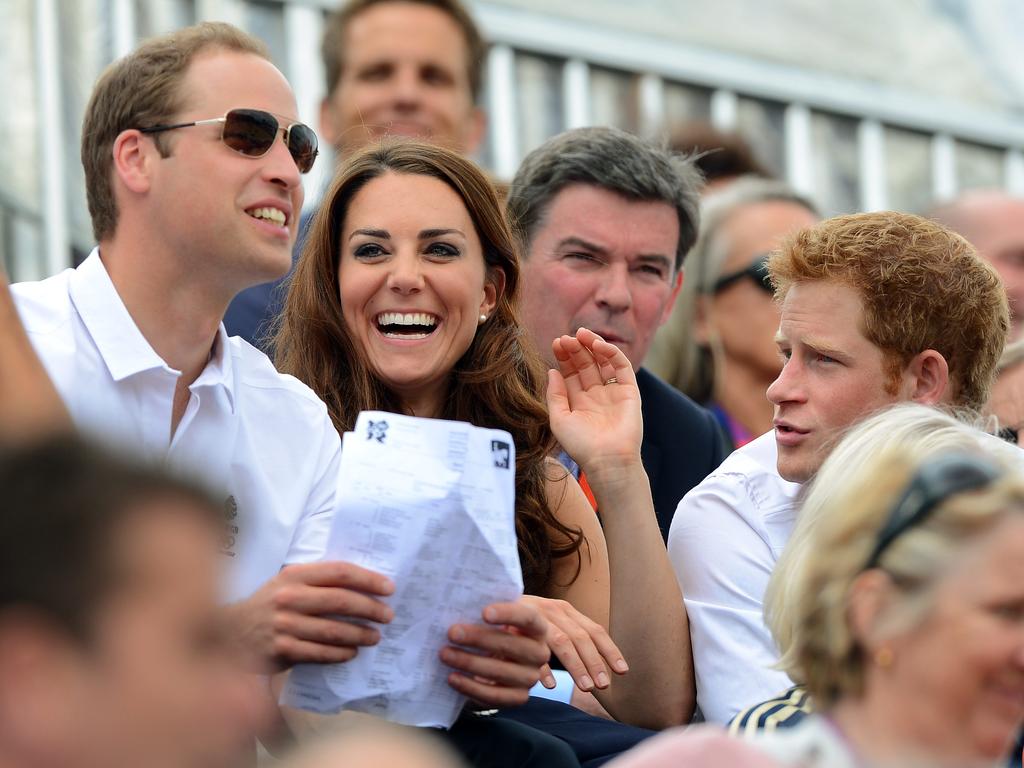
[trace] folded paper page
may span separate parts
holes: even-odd
[[[438,659],[452,623],[480,622],[483,608],[491,603],[514,600],[522,594],[523,586],[514,525],[514,445],[508,432],[478,428],[466,423],[411,417],[381,412],[362,412],[353,431],[344,435],[338,491],[338,510],[329,535],[326,558],[354,563],[393,578],[397,590],[388,600],[396,615],[391,624],[383,626],[379,645],[361,649],[351,662],[331,665],[301,665],[292,670],[281,703],[325,714],[354,709],[407,725],[449,727],[457,717],[466,699],[446,684],[451,670]]]

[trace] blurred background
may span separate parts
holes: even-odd
[[[567,128],[595,124],[614,125],[649,137],[668,138],[679,124],[697,119],[744,135],[766,168],[818,201],[825,214],[891,208],[915,212],[970,188],[999,187],[1024,195],[1024,2],[1017,0],[703,0],[467,0],[491,44],[483,105],[489,114],[488,138],[478,159],[501,179],[510,178],[523,155],[548,137]],[[88,252],[93,246],[78,152],[81,117],[93,83],[104,66],[149,36],[209,18],[232,22],[263,39],[296,91],[302,119],[315,127],[324,79],[318,51],[324,15],[336,0],[1,0],[7,22],[0,29],[0,66],[8,93],[0,124],[0,256],[13,280],[37,279],[70,265],[73,251]],[[307,179],[307,204],[314,204],[333,163],[325,157]]]

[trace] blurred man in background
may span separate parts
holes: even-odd
[[[997,419],[997,425],[1001,435],[1012,442],[1021,444],[1022,430],[1024,430],[1024,338],[1007,344],[999,361],[996,379],[993,385],[986,412]]]
[[[693,120],[677,126],[670,135],[669,147],[674,151],[693,156],[695,165],[705,178],[704,194],[713,194],[734,181],[746,176],[752,176],[768,179],[772,178],[772,173],[757,157],[749,142],[736,132],[722,130],[705,121]]]
[[[457,0],[353,0],[332,13],[326,23],[321,52],[326,76],[326,95],[321,104],[319,132],[323,141],[331,145],[339,158],[385,136],[403,136],[424,139],[470,155],[478,149],[485,131],[485,114],[477,104],[482,84],[486,44],[466,8]],[[229,335],[238,335],[260,348],[269,349],[264,339],[283,302],[282,280],[246,288],[230,305],[224,320]],[[301,234],[295,258],[301,248]]]
[[[385,136],[406,136],[427,140],[469,155],[478,150],[486,124],[483,112],[477,105],[481,87],[486,46],[467,9],[457,0],[353,0],[328,17],[321,50],[326,76],[326,96],[322,102],[319,128],[321,136],[341,156]]]
[[[1024,199],[1013,197],[1000,190],[976,190],[965,194],[953,201],[932,210],[930,216],[963,235],[996,270],[1002,279],[1008,296],[1011,316],[1010,341],[1020,339],[1024,330]]]

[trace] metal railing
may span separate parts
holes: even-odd
[[[598,120],[615,123],[649,136],[664,135],[673,119],[703,116],[721,128],[745,130],[766,161],[797,188],[818,198],[826,212],[893,207],[918,208],[932,199],[951,197],[966,185],[998,185],[1024,195],[1024,123],[1007,112],[954,103],[887,86],[696,47],[481,1],[470,4],[491,43],[485,91],[490,133],[481,158],[499,177],[511,177],[526,151],[552,133]],[[0,232],[4,258],[16,278],[56,272],[70,263],[69,206],[81,205],[81,197],[66,193],[77,161],[77,136],[67,136],[60,57],[59,0],[36,0],[33,21],[40,146],[64,150],[41,152],[39,209],[0,197]],[[110,60],[129,51],[141,37],[201,19],[223,19],[266,37],[277,62],[294,86],[301,119],[315,125],[324,81],[318,46],[325,14],[336,0],[96,0],[108,11]],[[312,205],[333,164],[327,156],[307,179],[307,200]],[[11,233],[34,228],[41,247],[29,257],[16,252],[33,238]],[[38,269],[28,269],[25,258],[37,259]]]

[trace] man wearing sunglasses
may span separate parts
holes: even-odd
[[[319,550],[323,523],[333,512],[333,486],[337,461],[337,435],[322,419],[321,405],[305,388],[277,375],[262,355],[227,338],[219,323],[229,300],[248,284],[283,274],[289,266],[296,219],[302,203],[301,168],[310,166],[316,153],[315,134],[295,120],[296,106],[289,84],[266,58],[262,44],[228,25],[205,24],[149,41],[100,75],[84,117],[82,151],[89,207],[98,246],[80,267],[41,282],[12,286],[26,329],[78,427],[105,440],[199,473],[216,487],[227,487],[224,551],[234,562],[228,596],[237,600],[255,593],[285,565],[312,559]]]
[[[812,478],[844,431],[870,414],[897,401],[980,409],[986,402],[1009,326],[1006,294],[996,273],[961,236],[927,219],[891,211],[837,217],[793,234],[767,262],[781,314],[775,341],[784,365],[766,393],[774,408],[773,429],[737,451],[680,502],[669,537],[669,552],[684,595],[690,624],[699,707],[707,720],[724,723],[744,707],[771,697],[792,684],[783,673],[771,668],[779,658],[761,613],[764,591],[775,563],[794,526],[796,493]]]
[[[394,589],[387,578],[348,563],[320,561],[334,507],[341,442],[322,402],[303,384],[277,373],[266,356],[225,332],[221,320],[228,303],[244,287],[283,276],[289,268],[303,196],[300,176],[316,159],[315,133],[297,121],[294,93],[259,41],[226,24],[205,23],[150,40],[106,70],[96,84],[83,123],[82,157],[97,248],[81,266],[41,282],[12,287],[26,330],[77,426],[105,441],[198,474],[213,487],[225,488],[222,549],[232,566],[225,594],[233,602],[227,610],[243,658],[251,657],[254,669],[276,671],[300,662],[344,662],[379,639],[379,626],[391,620],[392,610],[381,600]],[[465,624],[466,645],[486,655],[500,648],[508,664],[482,697],[490,707],[522,702],[547,657],[544,618],[525,602],[490,605],[491,624]],[[451,732],[457,747],[499,744],[499,759],[481,765],[573,765],[574,759],[561,742],[513,724],[471,719]],[[455,671],[472,674],[472,660]]]

